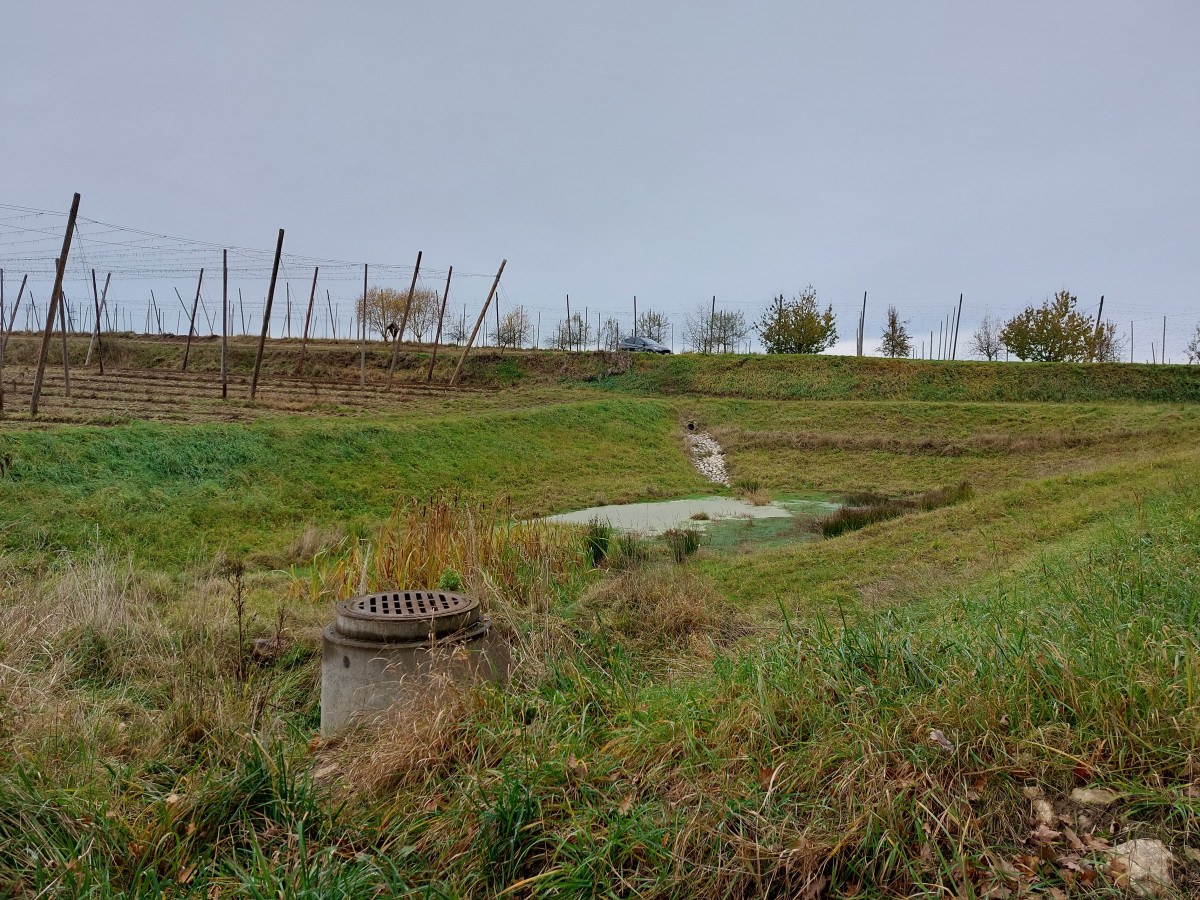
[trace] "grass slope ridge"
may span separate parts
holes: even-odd
[[[1200,367],[1125,364],[1006,363],[894,360],[830,356],[685,355],[668,357],[637,356],[627,373],[602,380],[605,387],[649,393],[698,394],[754,399],[976,401],[997,402],[1131,400],[1167,402],[1200,402]]]
[[[425,496],[442,488],[485,499],[508,495],[517,514],[542,513],[597,501],[653,497],[702,489],[704,484],[682,453],[673,412],[662,402],[612,398],[577,404],[407,423],[400,417],[377,423],[317,418],[282,418],[245,425],[211,424],[184,426],[142,423],[112,427],[67,427],[0,434],[0,456],[7,460],[0,482],[0,530],[9,549],[52,551],[81,548],[96,540],[149,560],[181,562],[196,552],[275,550],[304,526],[370,527],[385,518],[400,495]]]

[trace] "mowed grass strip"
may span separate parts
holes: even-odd
[[[514,515],[545,513],[607,501],[643,499],[702,490],[704,484],[686,459],[672,410],[659,400],[609,399],[485,415],[455,416],[406,424],[395,418],[384,424],[336,419],[286,418],[247,424],[170,425],[143,423],[104,428],[68,426],[0,435],[0,457],[6,461],[0,483],[0,526],[8,549],[47,552],[84,547],[95,541],[158,563],[178,564],[222,550],[241,552],[278,549],[306,526],[331,525],[364,533],[386,517],[400,496],[426,496],[437,490],[459,491],[476,499],[511,498]]]
[[[982,492],[1066,472],[1081,472],[1194,444],[1200,436],[1200,406],[1185,404],[1012,404],[888,402],[774,402],[703,399],[681,403],[681,411],[714,434],[726,450],[728,472],[735,481],[751,477],[773,491],[874,492],[893,495],[923,491],[965,480]]]
[[[955,506],[914,513],[833,538],[812,542],[772,546],[759,552],[735,556],[710,556],[696,562],[720,593],[741,606],[769,613],[781,600],[789,610],[802,614],[844,607],[849,609],[889,607],[969,583],[988,572],[1002,574],[1022,565],[1034,551],[1135,507],[1141,497],[1195,484],[1200,467],[1200,450],[1192,448],[1086,472],[1034,480],[978,496]]]
[[[711,355],[684,354],[664,357],[636,353],[628,373],[600,380],[597,385],[610,390],[768,399],[843,400],[910,400],[939,402],[1080,402],[1110,400],[1131,400],[1161,402],[1200,402],[1200,369],[1194,366],[1109,363],[1099,364],[897,360],[817,355]]]

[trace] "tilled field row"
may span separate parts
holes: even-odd
[[[363,388],[326,380],[274,376],[260,379],[255,403],[249,403],[249,377],[240,374],[228,380],[228,400],[221,400],[219,376],[209,373],[192,373],[129,369],[111,370],[101,375],[95,370],[81,370],[71,373],[71,396],[66,398],[62,373],[46,371],[39,406],[38,422],[106,422],[151,419],[178,421],[246,421],[272,414],[327,414],[340,411],[381,411],[402,407],[419,398],[487,394],[481,389],[397,382],[390,391],[370,382]],[[28,419],[28,404],[33,381],[33,367],[18,367],[4,371],[5,417],[11,419]]]

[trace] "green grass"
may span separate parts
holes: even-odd
[[[0,527],[9,550],[50,552],[84,547],[93,541],[137,554],[143,560],[174,566],[218,552],[277,552],[307,527],[336,527],[363,534],[384,518],[400,496],[425,496],[443,489],[482,499],[510,496],[516,515],[544,513],[601,502],[652,498],[697,491],[704,484],[682,455],[671,409],[660,401],[606,399],[530,410],[407,421],[398,417],[379,424],[310,418],[273,419],[248,425],[168,425],[144,423],[106,428],[74,427],[14,432],[0,436],[0,453],[11,459],[0,483]]]
[[[829,897],[982,896],[1003,863],[1030,855],[1030,787],[1083,835],[1070,788],[1088,783],[1121,790],[1123,799],[1091,824],[1108,841],[1159,836],[1181,856],[1200,828],[1200,463],[1198,407],[1176,402],[785,402],[723,397],[639,398],[641,367],[613,394],[576,386],[587,370],[560,372],[562,355],[541,353],[486,362],[522,387],[507,393],[416,404],[405,414],[269,418],[242,424],[23,427],[0,434],[0,520],[6,551],[0,558],[0,895],[317,897],[799,896],[820,882]],[[306,530],[374,540],[398,497],[457,491],[483,505],[507,494],[518,514],[709,491],[685,458],[681,422],[692,419],[721,438],[732,477],[811,514],[850,490],[906,495],[969,478],[976,496],[819,540],[790,520],[709,524],[699,552],[678,566],[662,541],[642,545],[598,528],[582,534],[571,573],[529,603],[531,581],[497,591],[495,573],[459,572],[516,638],[517,675],[507,688],[437,693],[390,724],[325,740],[317,736],[321,629],[333,616],[329,603],[305,600],[305,568],[290,576],[268,569],[312,558]],[[219,550],[259,552],[243,636],[216,563]],[[1030,889],[1067,888],[1059,838],[1025,882]],[[284,650],[276,660],[251,660],[249,642],[279,631]],[[1184,895],[1200,886],[1192,863],[1177,872]],[[343,542],[348,559],[365,546]]]
[[[690,354],[663,357],[638,354],[629,373],[598,381],[606,389],[647,393],[718,396],[783,400],[911,400],[927,402],[1082,402],[1112,400],[1164,402],[1195,402],[1200,400],[1200,367],[1178,365],[952,362],[823,356],[699,355]]]
[[[456,700],[361,741],[327,747],[314,764],[304,727],[254,739],[214,730],[200,755],[105,757],[106,743],[52,737],[7,756],[0,778],[0,878],[48,894],[174,891],[178,880],[252,896],[399,895],[422,886],[437,896],[497,896],[520,882],[531,897],[600,893],[615,883],[649,897],[793,893],[820,877],[833,895],[897,896],[938,885],[981,893],[1002,861],[1025,852],[1029,806],[1021,788],[1036,784],[1060,812],[1075,820],[1067,792],[1079,783],[1107,785],[1126,795],[1114,812],[1098,821],[1100,837],[1158,836],[1179,848],[1200,822],[1200,803],[1188,795],[1189,757],[1199,751],[1200,484],[1194,467],[1167,475],[1161,490],[1054,543],[1012,573],[988,573],[954,591],[938,592],[895,612],[794,617],[773,635],[726,652],[702,651],[686,673],[669,677],[604,627],[571,635],[512,689]],[[263,673],[249,687],[267,691],[285,720],[304,717],[313,700],[281,695]],[[1030,883],[1063,888],[1065,871],[1050,856]],[[342,789],[311,775],[333,761]],[[948,753],[928,738],[935,728],[954,748]]]

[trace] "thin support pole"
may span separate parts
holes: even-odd
[[[188,361],[190,352],[190,345],[193,333],[195,329],[195,319],[199,302],[204,269],[201,267],[194,301],[189,322],[189,330],[185,345],[185,352],[182,364],[181,371],[186,371]]]
[[[1091,361],[1096,361],[1097,353],[1099,349],[1099,342],[1102,326],[1102,316],[1104,301],[1103,294],[1100,299],[1099,305],[1093,337],[1093,343],[1091,355]]]
[[[319,266],[314,268],[314,275],[310,294],[310,298],[305,319],[304,327],[297,369],[297,375],[301,375],[302,371],[306,347],[315,298],[315,293],[319,270]]]
[[[443,321],[445,313],[453,267],[450,266],[447,276],[446,284],[444,289],[443,298],[440,308],[439,318],[430,360],[426,381],[427,383],[431,381],[443,327]]]
[[[65,395],[67,399],[71,398],[68,343],[68,322],[66,314],[67,303],[64,295],[63,300],[59,307],[62,342],[62,349],[64,373],[65,391]],[[60,260],[60,266],[65,269],[65,264]]]
[[[106,297],[111,279],[111,272],[107,273],[104,287],[100,293],[97,314],[97,322],[90,341],[87,356],[85,360],[85,366],[89,365],[94,342],[98,348],[101,337],[101,316],[107,314]],[[103,362],[101,353],[100,368],[103,375]],[[93,269],[93,286],[95,294],[95,274]]]
[[[712,303],[710,315],[710,322],[708,346],[708,352],[710,353],[714,352],[714,332],[713,332],[715,317],[715,294],[712,299]]]
[[[1167,316],[1164,314],[1163,319],[1162,343],[1160,345],[1160,353],[1159,358],[1160,364],[1165,364],[1166,360],[1165,349],[1165,344],[1167,324]]]
[[[7,329],[0,344],[0,350],[6,350],[9,339],[13,331],[15,324],[15,320],[25,288],[28,277],[27,273],[23,278],[16,302],[14,304]],[[0,321],[0,328],[4,324]]]
[[[104,375],[104,370],[102,344],[99,337],[101,320],[101,300],[97,287],[97,283],[94,268],[91,272],[92,278],[96,320],[92,336],[95,340],[98,358],[99,374]],[[92,341],[89,341],[89,347],[87,357],[85,361],[85,366],[89,365],[92,348]],[[106,279],[105,293],[108,287],[108,282]]]
[[[408,321],[415,290],[415,286],[421,265],[422,251],[419,251],[399,329],[393,339],[391,356],[389,365],[387,382],[385,389],[390,390],[393,378],[394,371],[397,360],[399,346]]]
[[[250,401],[255,400],[261,364],[268,332],[270,318],[284,238],[284,229],[280,228],[278,238],[264,314],[262,330],[256,356],[250,391]]]
[[[227,346],[228,326],[228,276],[227,249],[223,249],[222,254],[222,316],[221,320],[222,326],[220,366],[221,376],[222,399],[227,399],[227,356],[228,350]]]
[[[368,265],[364,263],[363,295],[361,308],[359,318],[361,345],[360,368],[360,387],[365,387],[365,365],[366,343],[366,320],[368,285]]]
[[[567,326],[566,349],[569,353],[572,347],[572,338],[573,336],[571,318],[569,303],[569,293],[566,296],[566,320]]]
[[[336,320],[335,320],[331,302],[330,293],[327,288],[327,304],[330,320],[330,329],[333,340],[336,340]]]
[[[957,342],[961,320],[961,315],[963,299],[963,295],[961,292],[960,295],[954,328],[953,338],[952,353],[951,358],[956,360],[957,346]]]
[[[56,274],[51,296],[45,329],[40,350],[31,398],[30,411],[31,418],[36,417],[44,375],[44,371],[56,310],[55,308],[61,291],[66,261],[68,257],[80,201],[80,194],[75,192],[73,199],[61,252],[59,258],[61,264],[56,266]]]
[[[449,383],[451,387],[456,385],[460,376],[465,361],[472,347],[475,338],[484,319],[497,288],[506,263],[506,259],[501,263],[482,310]]]
[[[248,334],[244,306],[241,288],[238,289],[239,308],[243,332],[243,334]]]

